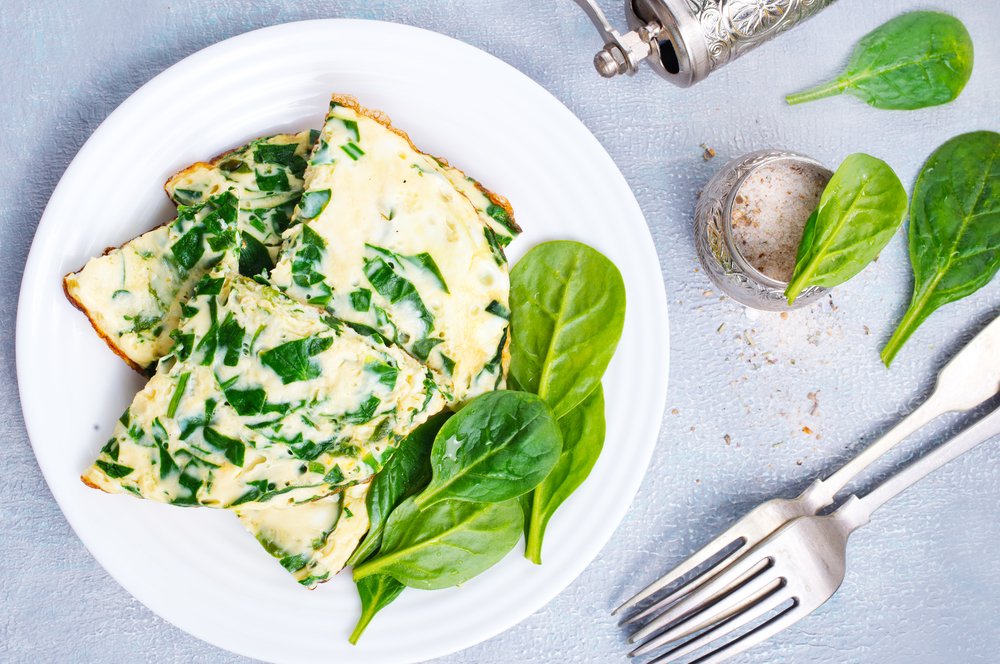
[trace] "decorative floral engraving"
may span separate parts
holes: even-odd
[[[686,0],[689,9],[701,24],[711,61],[712,71],[786,30],[798,24],[833,2],[835,0]]]

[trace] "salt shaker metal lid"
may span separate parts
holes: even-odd
[[[609,78],[619,74],[635,74],[643,60],[661,76],[681,87],[688,87],[702,80],[717,69],[817,13],[836,0],[625,0],[625,11],[630,31],[622,35],[611,25],[595,0],[575,0],[589,17],[605,41],[605,47],[595,55],[594,65],[601,75]]]

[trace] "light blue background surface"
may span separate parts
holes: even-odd
[[[15,384],[14,329],[18,286],[35,227],[53,187],[82,143],[114,108],[156,73],[202,47],[251,29],[299,19],[338,16],[396,21],[436,30],[473,44],[520,68],[569,106],[599,138],[627,177],[649,222],[661,260],[671,314],[671,388],[657,452],[634,506],[602,553],[567,591],[518,627],[442,662],[621,662],[626,646],[608,613],[619,601],[680,560],[759,500],[797,491],[913,407],[931,387],[934,373],[954,349],[1000,310],[1000,279],[967,300],[942,310],[920,329],[889,372],[880,365],[876,352],[906,305],[910,280],[902,232],[874,265],[818,305],[785,318],[770,314],[753,315],[718,293],[697,268],[690,227],[696,193],[724,160],[753,149],[784,146],[813,156],[833,167],[850,152],[867,151],[892,163],[909,190],[921,162],[940,143],[959,132],[1000,128],[1000,11],[988,0],[941,2],[967,24],[976,42],[976,71],[963,97],[948,107],[915,112],[879,112],[846,97],[788,109],[780,96],[833,74],[860,35],[903,10],[926,7],[921,2],[842,0],[808,24],[688,90],[677,89],[646,72],[634,78],[604,82],[589,68],[598,37],[570,0],[540,2],[440,0],[409,1],[91,0],[84,2],[4,0],[0,15],[3,126],[0,153],[5,175],[0,190],[0,335],[0,424],[0,661],[205,662],[241,661],[162,622],[118,586],[90,557],[53,502],[27,442]],[[1000,442],[976,450],[892,503],[852,540],[848,576],[839,594],[813,616],[741,659],[746,662],[995,662],[1000,656]],[[608,0],[603,5],[621,26],[621,6]],[[964,421],[950,417],[935,429],[940,433]],[[713,147],[719,156],[706,162],[700,143]],[[605,453],[624,443],[610,431]]]

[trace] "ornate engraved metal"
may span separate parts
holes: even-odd
[[[817,165],[813,160],[798,153],[774,150],[763,150],[750,153],[727,163],[708,183],[700,193],[695,209],[694,232],[697,253],[703,267],[710,278],[723,292],[744,305],[762,310],[783,311],[808,305],[823,296],[828,289],[817,287],[806,288],[790,308],[784,295],[785,284],[773,280],[758,272],[736,253],[731,236],[731,212],[735,191],[750,173],[766,164],[783,159],[794,159]]]
[[[711,71],[718,68],[813,15],[835,0],[685,0],[689,10],[701,25],[711,62]]]

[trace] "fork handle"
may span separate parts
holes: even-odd
[[[925,402],[879,439],[870,445],[826,479],[815,483],[806,491],[810,494],[810,499],[821,507],[831,504],[836,496],[845,486],[877,460],[887,453],[903,440],[939,416],[951,410],[942,391],[936,390]]]
[[[860,499],[860,505],[869,515],[890,500],[932,472],[981,444],[1000,435],[1000,407],[993,411],[951,439],[902,469]]]

